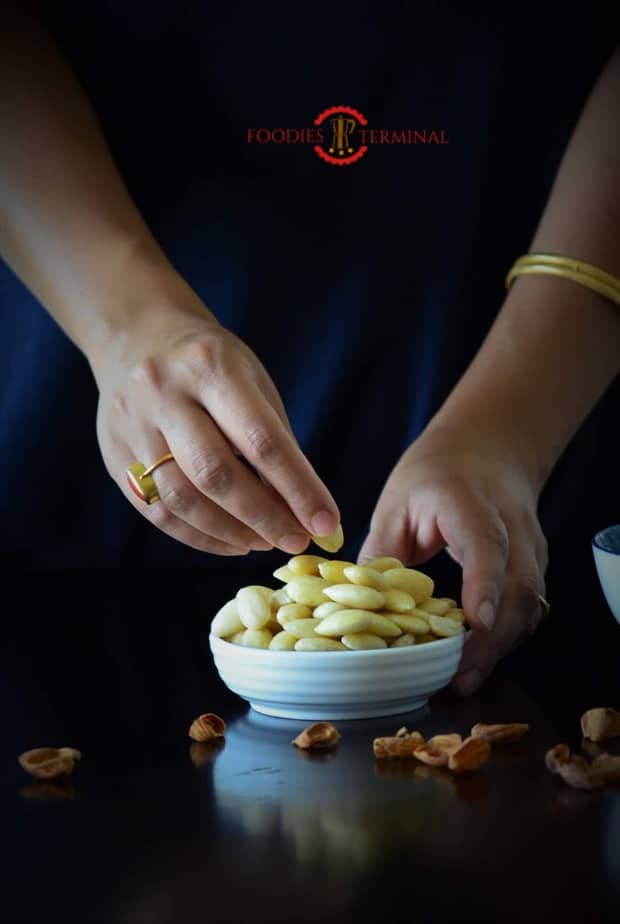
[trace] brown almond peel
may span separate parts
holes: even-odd
[[[441,751],[436,751],[427,744],[425,744],[416,748],[414,755],[419,761],[429,766],[436,767],[444,767],[448,765],[449,756],[448,753]]]
[[[601,785],[616,785],[620,784],[620,756],[614,756],[604,753],[593,760],[590,771],[590,775],[593,781],[598,782],[600,781]]]
[[[478,768],[488,761],[491,753],[491,746],[488,741],[470,736],[462,742],[458,748],[450,753],[448,760],[448,767],[455,772],[464,772],[473,770]]]
[[[492,724],[478,723],[471,728],[471,737],[483,739],[493,744],[508,743],[517,740],[523,736],[528,732],[530,727],[528,723],[514,723]]]
[[[462,743],[462,735],[455,733],[443,734],[432,737],[428,742],[428,746],[434,751],[441,753],[449,754],[458,748]]]
[[[590,765],[582,755],[572,754],[566,744],[562,743],[548,750],[545,756],[545,763],[548,769],[573,788],[583,790],[591,790],[600,788],[608,782],[616,771],[620,781],[620,759],[611,758],[613,765],[606,765],[602,759],[610,755],[603,755]]]
[[[73,772],[76,761],[81,759],[81,753],[74,748],[65,747],[61,748],[36,748],[22,753],[18,758],[18,762],[23,769],[36,779],[49,780],[69,775]]]
[[[570,760],[570,750],[567,744],[563,743],[560,743],[547,751],[545,757],[545,764],[550,771],[554,773],[558,772],[558,768]]]
[[[220,737],[200,742],[194,741],[190,744],[189,751],[190,760],[195,767],[200,767],[213,761],[225,745],[225,737]]]
[[[192,723],[189,729],[189,735],[194,741],[203,742],[224,736],[226,725],[225,721],[217,715],[212,713],[207,713],[199,716]]]
[[[388,736],[375,738],[373,742],[373,750],[374,756],[379,758],[400,757],[412,757],[416,749],[425,743],[422,735],[417,731],[404,735]]]
[[[303,730],[292,742],[295,746],[303,749],[324,748],[336,746],[342,737],[334,724],[330,722],[315,722]]]
[[[584,761],[585,765],[573,755],[570,760],[558,766],[557,773],[565,782],[574,788],[585,790],[590,790],[601,787],[603,784],[602,780],[594,777],[589,766]]]
[[[620,736],[620,713],[612,708],[606,707],[596,707],[585,712],[582,716],[580,721],[582,733],[584,737],[592,741],[597,742],[613,737]]]

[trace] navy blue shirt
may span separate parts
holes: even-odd
[[[517,13],[501,3],[473,11],[470,4],[345,3],[304,8],[164,2],[85,4],[68,0],[50,5],[45,18],[92,100],[129,191],[169,258],[214,313],[258,354],[279,389],[301,446],[340,506],[347,543],[341,556],[355,557],[386,478],[402,453],[441,404],[479,347],[505,296],[504,277],[512,262],[527,249],[566,146],[589,92],[617,41],[610,11],[590,9],[585,31],[580,9],[521,2]],[[63,567],[170,564],[244,568],[243,563],[196,552],[155,530],[129,505],[103,467],[95,435],[97,392],[87,362],[9,269],[0,263],[0,464],[2,468],[3,562],[10,567]],[[611,460],[597,450],[618,413],[618,384],[608,391],[559,464],[544,493],[541,515],[550,541],[561,542],[569,524],[583,536],[620,518]],[[348,166],[332,165],[316,154],[311,143],[248,142],[248,128],[312,128],[316,117],[332,105],[354,107],[373,129],[443,131],[444,143],[369,143],[365,156]],[[588,478],[596,461],[598,478]]]

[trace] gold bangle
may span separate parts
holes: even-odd
[[[614,302],[620,306],[620,279],[592,264],[582,260],[558,254],[546,253],[528,253],[516,260],[506,277],[505,286],[508,291],[513,281],[518,275],[529,274],[546,274],[564,277],[583,285]]]

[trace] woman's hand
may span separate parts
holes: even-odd
[[[466,643],[454,688],[464,696],[476,691],[501,657],[535,631],[542,615],[539,597],[545,593],[544,575],[547,565],[546,542],[537,518],[537,490],[510,454],[471,440],[464,432],[427,429],[402,456],[388,479],[373,513],[370,532],[357,559],[393,555],[409,565],[420,565],[445,547],[462,568],[462,605],[472,632]]]
[[[114,346],[91,363],[100,391],[97,425],[98,439],[107,469],[131,504],[154,525],[180,541],[199,550],[225,555],[238,555],[275,546],[293,555],[306,549],[311,535],[328,535],[336,529],[341,519],[336,504],[297,444],[277,390],[259,359],[240,339],[220,325],[200,302],[190,310],[154,309],[147,326],[115,340]],[[169,451],[175,458],[153,471],[160,501],[150,505],[141,502],[129,488],[125,469],[136,460],[147,466]],[[258,473],[260,479],[238,458],[242,455]]]

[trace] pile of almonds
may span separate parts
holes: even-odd
[[[461,634],[465,632],[465,614],[454,598],[434,596],[435,584],[430,576],[418,570],[405,567],[399,559],[392,557],[375,558],[361,566],[345,560],[330,560],[319,555],[305,554],[292,557],[272,574],[284,585],[276,589],[261,585],[250,585],[240,588],[234,597],[225,603],[211,620],[211,634],[235,645],[281,651],[320,652],[410,647]]]

